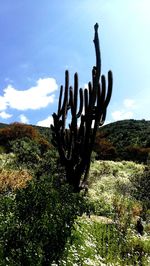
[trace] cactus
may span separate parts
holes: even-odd
[[[66,179],[68,183],[74,187],[74,191],[78,192],[86,184],[89,172],[92,151],[98,127],[103,125],[106,115],[107,107],[111,98],[113,80],[111,71],[108,72],[108,84],[106,90],[106,79],[104,75],[101,75],[101,61],[98,32],[98,24],[96,23],[94,27],[95,31],[94,41],[96,56],[96,66],[93,67],[92,74],[92,82],[89,81],[88,88],[83,89],[79,89],[78,78],[78,74],[75,72],[74,79],[74,85],[72,88],[69,84],[69,72],[65,71],[65,87],[61,86],[57,113],[53,113],[53,117],[54,125],[51,124],[53,144],[57,147],[62,165],[65,167],[66,173]],[[66,126],[66,120],[69,114],[71,117],[71,121],[68,129]]]

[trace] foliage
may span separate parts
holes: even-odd
[[[125,149],[126,154],[125,157],[126,160],[130,160],[135,161],[140,163],[141,162],[147,163],[145,162],[147,162],[148,156],[150,152],[150,148],[145,148],[137,146],[127,146]]]
[[[17,190],[15,194],[11,191],[0,197],[0,207],[1,211],[0,220],[0,264],[3,266],[8,265],[24,265],[23,263],[40,266],[43,265],[95,265],[139,265],[141,260],[144,266],[148,265],[149,248],[150,242],[148,233],[149,223],[144,228],[145,235],[139,238],[135,229],[136,217],[142,215],[143,211],[141,203],[132,198],[133,188],[134,186],[132,182],[133,176],[144,172],[145,166],[131,162],[95,161],[92,165],[89,180],[89,189],[83,200],[82,194],[72,193],[72,188],[65,184],[65,175],[62,168],[57,164],[58,158],[57,152],[53,149],[50,149],[42,156],[38,166],[35,170],[32,180],[26,184],[25,188]],[[9,158],[7,154],[6,158],[7,164],[3,163],[4,167],[8,167],[9,163],[14,161],[14,155]],[[81,216],[83,212],[88,214],[81,217]],[[55,173],[61,172],[61,176]],[[91,218],[88,218],[89,214]]]
[[[112,143],[106,139],[105,135],[101,132],[99,131],[96,136],[96,138],[94,146],[94,150],[97,154],[96,159],[101,160],[101,159],[106,160],[110,160],[111,158],[111,160],[116,158],[116,150]]]
[[[148,223],[148,210],[144,209],[142,202],[133,197],[133,192],[135,189],[134,185],[132,182],[133,175],[141,174],[142,176],[144,170],[144,166],[136,163],[123,161],[122,162],[104,161],[97,161],[92,164],[90,175],[88,195],[87,196],[87,205],[86,209],[88,210],[86,213],[90,210],[91,215],[104,216],[113,219],[117,225],[118,229],[122,234],[126,235],[127,229],[131,227],[136,224],[138,217],[143,217]]]
[[[0,142],[3,143],[7,142],[11,140],[15,140],[24,137],[28,137],[32,139],[36,139],[38,134],[36,130],[31,126],[20,123],[15,123],[11,124],[7,127],[1,129],[0,132]]]
[[[20,123],[13,123],[6,127],[0,129],[0,145],[5,146],[3,147],[7,148],[7,151],[10,152],[11,144],[10,146],[11,141],[17,141],[23,138],[27,138],[40,144],[44,151],[51,147],[47,140],[44,139],[36,129],[36,128],[29,125],[27,125]]]
[[[105,136],[106,140],[111,142],[111,144],[115,147],[117,155],[117,160],[131,160],[136,161],[137,158],[133,158],[135,157],[133,156],[129,158],[130,155],[126,149],[128,147],[138,147],[138,149],[142,149],[141,152],[141,159],[139,156],[137,161],[140,162],[145,162],[145,157],[143,157],[144,153],[148,151],[146,149],[150,148],[150,121],[140,120],[136,120],[130,119],[132,120],[126,120],[114,122],[104,126],[100,129],[99,128],[99,132]]]
[[[150,209],[150,166],[145,166],[145,168],[143,174],[138,173],[138,174],[132,176],[131,181],[134,187],[133,191],[133,195],[137,200],[142,202],[144,206],[144,208],[149,209]]]
[[[16,157],[15,159],[15,154],[11,153],[8,154],[6,153],[2,154],[0,154],[0,170],[6,169],[7,167],[7,169],[12,166],[14,165],[15,161]]]
[[[8,213],[3,212],[1,216],[1,221],[3,220],[1,228],[1,237],[0,241],[1,245],[2,262],[8,265],[27,265],[25,264],[34,265],[51,265],[53,260],[58,260],[63,250],[66,240],[70,233],[71,227],[76,216],[76,215],[80,215],[81,211],[82,201],[81,197],[77,194],[72,193],[71,188],[63,183],[61,185],[58,179],[53,176],[42,176],[39,180],[34,179],[23,189],[17,191],[14,201],[14,207],[12,210],[12,214],[11,225],[7,219]],[[1,207],[5,210],[8,203],[4,202]]]
[[[23,138],[11,141],[10,144],[11,150],[16,156],[16,161],[20,166],[20,164],[24,164],[29,165],[27,166],[31,168],[35,165],[39,163],[40,159],[41,152],[38,144],[33,140],[27,137],[25,137]]]
[[[7,193],[16,190],[18,188],[22,188],[26,186],[27,181],[28,181],[32,179],[32,176],[25,170],[8,170],[2,169],[4,170],[0,170],[0,194],[3,193]]]
[[[56,174],[59,166],[57,162],[58,155],[54,149],[50,149],[41,156],[39,152],[39,147],[36,142],[26,137],[27,138],[18,139],[11,143],[11,147],[15,153],[2,155],[1,173],[1,177],[3,193],[0,197],[0,207],[1,211],[0,220],[0,265],[33,265],[51,265],[53,260],[57,261],[63,251],[64,245],[69,235],[73,223],[76,216],[81,214],[83,207],[83,201],[82,196],[77,193],[75,195],[72,191],[72,188],[65,184],[63,169],[59,169],[61,173],[60,175]],[[31,162],[33,167],[32,176],[28,173],[32,171],[31,170]],[[18,163],[16,166],[16,159]],[[39,164],[35,167],[37,163]]]
[[[98,134],[98,141],[96,140],[97,144],[94,149],[98,149],[98,155],[100,152],[100,159],[104,159],[125,160],[131,160],[135,161],[135,157],[130,155],[128,151],[129,147],[133,148],[137,147],[137,149],[141,150],[141,156],[139,152],[138,158],[137,162],[145,162],[148,150],[150,147],[150,121],[142,120],[136,120],[130,119],[132,120],[127,120],[119,121],[112,123],[106,125],[99,129]],[[37,126],[32,126],[32,128],[36,130],[40,134],[41,138],[46,140],[49,146],[52,138],[51,135],[51,129]],[[10,125],[0,123],[0,140],[1,140],[1,132],[6,132],[1,130],[4,129],[12,127]],[[6,149],[4,142],[6,147],[6,142],[0,141],[0,145],[1,145]],[[100,143],[102,141],[103,155],[101,152],[101,148]],[[101,137],[102,135],[102,140],[99,138],[99,133]],[[110,159],[110,153],[112,157]],[[103,144],[103,140],[105,140],[104,142]],[[102,156],[106,154],[106,156]],[[3,147],[2,150],[3,153]]]
[[[0,154],[4,154],[6,152],[6,148],[2,145],[0,145]]]
[[[109,216],[113,217],[114,213],[114,205],[113,207],[114,198],[119,194],[124,200],[130,198],[130,195],[133,190],[133,186],[130,178],[138,173],[143,174],[144,166],[130,162],[122,161],[124,162],[102,161],[96,161],[91,165],[91,169],[89,179],[88,201],[92,210],[94,214],[98,215],[102,215]]]
[[[64,255],[63,259],[58,264],[62,266],[71,265],[82,265],[86,266],[91,265],[91,266],[108,265],[143,265],[148,266],[148,257],[150,254],[149,250],[150,244],[150,240],[146,238],[141,238],[137,237],[133,231],[129,231],[126,236],[122,235],[122,232],[117,228],[115,224],[103,222],[100,220],[95,221],[92,215],[90,219],[85,216],[82,216],[77,219],[72,230],[70,241],[66,244]]]
[[[149,142],[150,125],[150,121],[142,120],[135,120],[131,119],[129,120],[125,120],[119,121],[103,126],[103,128],[99,130],[102,131],[103,131],[109,140],[118,148],[125,147],[131,145],[135,145],[143,147],[150,147]]]
[[[44,265],[93,265],[141,265],[145,266],[149,265],[150,235],[150,225],[148,222],[150,212],[149,203],[149,163],[146,168],[144,165],[126,161],[117,162],[109,161],[94,161],[95,154],[93,154],[93,160],[89,177],[89,188],[87,193],[82,197],[83,194],[73,193],[71,187],[65,184],[65,174],[64,169],[60,166],[57,151],[50,145],[45,144],[45,140],[40,137],[34,139],[24,135],[20,138],[12,139],[9,143],[12,153],[5,154],[4,149],[0,155],[0,182],[1,186],[0,205],[0,265],[4,266],[35,265],[39,266]],[[143,223],[144,229],[144,235],[140,237],[135,229],[137,218],[139,216],[145,219]],[[148,148],[148,140],[143,141],[144,150]],[[107,134],[103,134],[102,138],[111,141],[116,148],[113,141],[107,138]],[[137,138],[137,148],[140,143]],[[122,154],[125,151],[122,145]],[[82,216],[83,212],[87,214]]]

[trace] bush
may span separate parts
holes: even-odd
[[[1,237],[0,241],[1,245],[2,262],[6,262],[4,265],[40,265],[51,265],[52,261],[57,261],[60,257],[63,251],[67,239],[70,234],[72,225],[76,216],[81,214],[82,204],[83,206],[82,198],[78,193],[74,194],[69,186],[60,182],[57,176],[48,176],[44,175],[37,180],[36,178],[32,179],[26,188],[18,190],[15,197],[11,216],[9,211],[9,216],[6,212],[2,219],[7,220],[7,215],[11,220],[11,224],[7,222],[7,228],[4,221],[1,227]]]
[[[18,188],[22,188],[26,186],[27,181],[31,180],[32,178],[32,176],[25,170],[6,170],[4,169],[0,171],[0,194],[7,193],[11,192],[17,189]]]
[[[49,149],[52,146],[35,128],[30,125],[26,125],[21,123],[12,123],[14,124],[10,124],[8,127],[2,128],[0,130],[0,145],[2,145],[8,151],[6,152],[10,152],[11,146],[11,141],[17,141],[22,139],[27,138],[31,140],[36,142],[40,147],[41,152],[43,153]]]
[[[101,160],[110,160],[115,159],[117,154],[116,151],[116,150],[112,143],[106,139],[104,133],[102,132],[98,132],[96,136],[96,138],[94,146],[94,150],[96,153],[97,154],[96,159]]]
[[[20,165],[25,164],[28,168],[32,168],[39,163],[41,154],[40,149],[36,142],[27,137],[22,138],[17,140],[14,140],[10,142],[11,151],[16,155],[16,161],[18,165]]]
[[[145,168],[143,174],[137,174],[133,176],[132,175],[131,181],[133,185],[133,192],[132,192],[134,197],[139,201],[141,201],[146,209],[150,209],[150,168],[149,166],[145,166]]]
[[[150,153],[150,148],[146,148],[137,146],[127,146],[125,149],[125,154],[126,152],[125,158],[126,160],[130,160],[141,163],[141,162],[146,163],[148,158],[148,154]]]

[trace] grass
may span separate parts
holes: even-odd
[[[89,180],[89,188],[88,197],[91,202],[101,201],[105,201],[105,205],[107,205],[111,208],[115,197],[117,196],[129,198],[131,193],[132,187],[131,179],[134,174],[142,172],[140,173],[142,174],[144,169],[144,165],[138,164],[131,162],[121,161],[123,162],[105,161],[95,161],[91,166],[91,168]]]

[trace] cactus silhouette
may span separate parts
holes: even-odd
[[[94,43],[96,55],[96,66],[93,67],[92,74],[92,82],[88,82],[88,88],[83,89],[79,89],[78,78],[78,74],[75,72],[74,79],[74,83],[73,87],[69,85],[69,72],[65,71],[65,87],[61,86],[57,113],[53,113],[53,125],[51,125],[52,133],[52,139],[53,143],[57,148],[59,153],[61,164],[65,167],[66,175],[66,179],[69,184],[73,186],[75,192],[78,192],[87,182],[89,171],[92,151],[98,127],[103,126],[106,116],[107,107],[111,99],[113,79],[111,70],[108,73],[108,81],[106,86],[106,79],[104,75],[101,75],[101,59],[99,42],[98,31],[98,24],[96,23],[94,27],[95,32],[94,37]],[[68,116],[72,118],[68,128],[66,127],[66,120]]]

